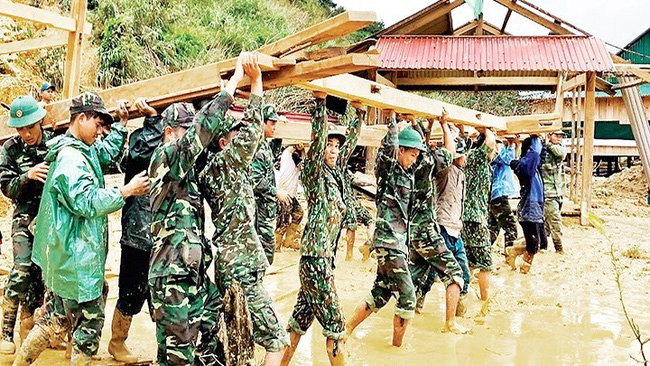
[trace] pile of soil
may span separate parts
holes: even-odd
[[[650,207],[647,203],[648,188],[648,184],[641,165],[630,167],[605,179],[599,178],[595,178],[593,189],[593,204],[594,208],[603,209],[603,213],[607,215],[617,215],[621,213],[630,216],[646,216],[650,215]]]

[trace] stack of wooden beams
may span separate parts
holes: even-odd
[[[299,32],[262,47],[258,49],[260,65],[263,71],[264,89],[270,89],[292,85],[330,76],[374,68],[378,65],[378,56],[376,51],[361,53],[340,53],[330,57],[326,54],[302,52],[299,57],[294,56],[308,47],[342,37],[369,25],[377,20],[375,12],[349,11],[340,14]],[[219,91],[223,79],[229,78],[237,64],[235,58],[195,68],[105,90],[99,92],[108,107],[116,107],[118,100],[125,99],[132,103],[138,97],[146,97],[151,106],[160,110],[175,102],[183,102],[209,98]],[[69,123],[69,109],[72,99],[66,99],[46,106],[48,113],[44,125],[56,128],[65,128]],[[5,139],[16,131],[6,127],[7,116],[0,123],[0,138]],[[141,117],[135,108],[131,108],[129,118]],[[250,85],[250,80],[245,79],[238,87],[245,88]],[[309,59],[311,53],[317,60]]]

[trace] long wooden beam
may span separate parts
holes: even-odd
[[[77,30],[76,20],[73,18],[61,15],[51,11],[41,9],[31,6],[20,4],[7,0],[0,0],[0,15],[8,16],[14,19],[25,20],[48,25],[60,29],[65,30],[69,32],[73,32]],[[88,23],[84,22],[84,33],[86,34],[90,33],[90,29],[93,27]]]
[[[440,17],[445,15],[450,12],[457,7],[464,4],[466,0],[453,0],[441,7],[436,9],[430,13],[420,19],[414,20],[400,29],[400,34],[408,34],[430,23],[434,20]]]
[[[507,131],[509,134],[528,133],[542,133],[555,131],[562,128],[562,113],[549,113],[547,114],[539,114],[520,116],[503,117],[503,118],[507,125]]]
[[[257,51],[273,56],[281,56],[285,54],[296,52],[307,47],[347,35],[365,27],[377,21],[376,13],[371,11],[347,11],[308,28],[304,30],[286,37],[270,44],[262,47]]]
[[[422,86],[427,85],[442,86],[447,85],[451,86],[464,85],[477,85],[481,86],[494,85],[557,85],[557,77],[551,76],[547,77],[464,77],[427,77],[405,78],[397,78],[397,85],[402,86]]]
[[[69,32],[68,36],[66,60],[64,73],[65,77],[63,85],[63,97],[70,98],[79,94],[81,71],[81,59],[84,39],[82,29],[84,23],[85,23],[87,7],[87,0],[72,0],[71,5],[71,12],[76,22],[76,31]]]
[[[50,35],[26,40],[9,42],[9,43],[0,43],[0,55],[4,54],[24,52],[33,50],[51,48],[66,45],[68,42],[68,35],[64,32],[56,32]]]
[[[504,18],[504,21],[500,30],[500,34],[503,35],[504,33],[510,18],[512,14],[512,9],[508,9],[508,10]],[[518,0],[513,0],[513,4],[514,3]]]
[[[518,13],[523,16],[547,28],[553,32],[557,34],[564,35],[569,35],[573,34],[573,33],[560,25],[544,17],[539,15],[528,9],[518,4],[511,0],[494,0],[498,3],[513,11]]]
[[[219,64],[230,64],[230,59],[221,63],[212,64],[119,87],[104,90],[99,92],[110,110],[116,105],[118,100],[123,99],[131,101],[138,97],[146,97],[150,105],[160,111],[172,103],[208,98],[217,93],[220,89],[221,82],[220,73],[223,69],[219,68]],[[378,56],[374,54],[350,54],[320,61],[313,61],[303,62],[293,66],[287,66],[276,71],[264,71],[264,88],[269,89],[292,85],[343,73],[359,71],[378,66]],[[69,118],[69,107],[72,99],[66,99],[44,107],[49,111],[46,117],[46,124],[51,124],[58,128],[67,126]],[[0,136],[5,137],[14,133],[13,129],[6,128],[6,121],[0,121]],[[141,117],[133,106],[130,110],[130,118]],[[244,88],[250,85],[250,81],[246,78],[238,87]],[[267,56],[268,60],[273,61],[273,57]]]
[[[304,122],[290,122],[286,123],[277,123],[274,138],[278,138],[301,142],[309,142],[311,139],[311,127],[310,123]],[[374,147],[380,147],[382,139],[383,139],[387,132],[387,125],[364,125],[361,130],[358,143],[359,146]],[[336,127],[343,133],[345,133],[345,128],[341,126]]]
[[[566,81],[561,88],[562,92],[570,91],[571,90],[586,83],[586,74],[582,73]]]
[[[485,113],[403,91],[351,75],[339,75],[302,84],[299,86],[312,90],[321,90],[338,97],[350,100],[359,100],[367,105],[383,109],[392,109],[399,113],[410,114],[423,117],[430,117],[441,116],[443,109],[447,110],[449,121],[472,126],[480,126],[493,127],[499,130],[506,130],[506,124],[501,117]]]
[[[474,20],[464,25],[453,31],[453,35],[456,36],[463,35],[475,29],[478,25],[476,20]]]
[[[587,215],[592,210],[591,203],[592,194],[593,156],[593,152],[595,129],[595,96],[596,72],[588,72],[586,77],[585,96],[584,138],[583,160],[581,182],[581,198],[580,202],[581,222],[582,225],[588,225]]]

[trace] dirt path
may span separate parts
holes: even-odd
[[[566,365],[570,364],[633,364],[629,355],[638,355],[638,347],[622,314],[609,255],[609,244],[595,229],[580,227],[575,219],[568,219],[565,235],[566,254],[562,256],[549,252],[537,256],[530,275],[521,275],[506,268],[496,252],[494,257],[497,268],[492,283],[493,299],[490,314],[484,318],[475,317],[478,311],[477,284],[473,283],[470,292],[468,315],[458,321],[473,329],[473,334],[462,336],[440,333],[444,317],[443,286],[437,282],[427,298],[423,314],[417,316],[408,330],[403,348],[397,350],[390,345],[394,300],[360,326],[347,344],[348,360],[350,365],[374,365],[477,364],[493,365],[525,364]],[[649,216],[640,217],[604,216],[608,233],[615,242],[615,251],[621,268],[624,293],[629,311],[646,336],[650,336],[650,317],[648,310],[650,295],[650,242],[648,238]],[[283,323],[288,322],[299,285],[296,263],[299,257],[297,252],[289,251],[279,254],[264,283],[275,300],[275,306]],[[339,252],[336,273],[338,290],[345,314],[349,316],[357,302],[364,298],[374,279],[374,262],[361,263],[358,252],[353,262],[344,262],[344,253]],[[111,216],[111,244],[107,267],[110,289],[105,326],[97,365],[114,364],[107,352],[111,318],[117,296],[117,271],[119,267],[119,213]],[[132,350],[144,359],[154,359],[156,350],[155,328],[146,312],[136,315],[128,343]],[[303,338],[294,359],[293,365],[328,365],[324,339],[316,322]],[[62,351],[46,351],[35,365],[67,364]],[[10,249],[5,243],[0,263],[4,268],[10,264]],[[0,219],[0,228],[7,239],[10,232],[10,218]],[[357,238],[357,246],[366,240],[365,230],[361,228]],[[8,366],[14,356],[2,356],[0,364]],[[261,360],[262,350],[257,348],[256,353]],[[609,209],[596,213],[611,214]]]

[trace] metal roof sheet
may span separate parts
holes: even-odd
[[[376,44],[380,52],[380,69],[391,70],[459,70],[480,71],[559,71],[582,72],[590,71],[605,72],[614,70],[614,65],[602,41],[594,37],[582,36],[468,36],[464,37],[452,36],[381,36]]]

